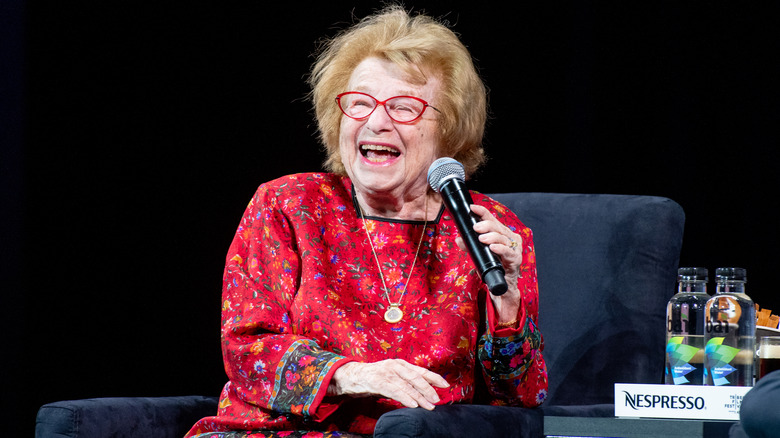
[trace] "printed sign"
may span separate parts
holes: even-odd
[[[689,419],[739,420],[739,411],[743,396],[752,388],[740,386],[661,385],[645,384],[624,384],[616,383],[614,387],[615,395],[615,417],[635,417]]]

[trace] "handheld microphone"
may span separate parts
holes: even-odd
[[[497,296],[505,293],[508,288],[505,278],[505,272],[498,256],[489,250],[488,246],[478,240],[478,234],[472,227],[479,221],[479,217],[472,213],[470,207],[473,201],[465,185],[465,172],[462,164],[453,158],[444,157],[434,161],[429,168],[427,179],[434,191],[440,193],[445,205],[452,215],[470,256],[477,268],[481,278],[492,294]]]

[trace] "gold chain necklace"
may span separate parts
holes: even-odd
[[[424,237],[428,222],[427,217],[427,211],[428,199],[426,194],[425,209],[425,220],[423,228],[410,271],[402,292],[397,303],[391,302],[389,293],[378,258],[373,244],[373,240],[369,232],[363,212],[362,208],[358,202],[358,206],[361,217],[375,261],[379,270],[379,274],[385,291],[385,297],[389,305],[384,315],[385,321],[389,323],[398,323],[403,317],[403,312],[400,308],[401,302],[404,296],[413,272],[422,242]]]

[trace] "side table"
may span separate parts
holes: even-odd
[[[668,419],[611,417],[579,417],[545,416],[544,421],[544,433],[546,437],[575,437],[648,438],[728,438],[730,429],[737,421],[720,420]]]

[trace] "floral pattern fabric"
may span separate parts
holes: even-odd
[[[229,432],[210,432],[198,435],[197,438],[370,438],[374,435],[368,434],[354,434],[335,431],[331,432],[309,431],[253,431],[249,432],[243,431],[233,431]]]
[[[222,322],[223,357],[229,380],[222,392],[217,416],[204,418],[192,427],[188,436],[212,432],[316,430],[371,434],[379,415],[402,406],[393,400],[376,397],[357,399],[325,396],[333,371],[348,361],[373,362],[397,357],[442,375],[451,386],[437,390],[441,404],[474,401],[478,378],[483,380],[493,403],[532,407],[541,404],[547,392],[547,372],[541,352],[544,343],[536,327],[538,311],[538,290],[532,234],[510,210],[486,196],[472,192],[473,201],[488,208],[505,225],[522,236],[523,265],[518,285],[522,295],[518,329],[495,329],[493,305],[468,254],[454,243],[458,233],[454,220],[444,208],[427,223],[367,217],[365,221],[388,289],[386,293],[348,178],[323,173],[290,175],[261,185],[245,211],[227,255],[223,283]],[[387,323],[383,316],[390,302],[400,301],[404,316],[399,323]],[[413,271],[409,272],[421,238],[422,242]]]

